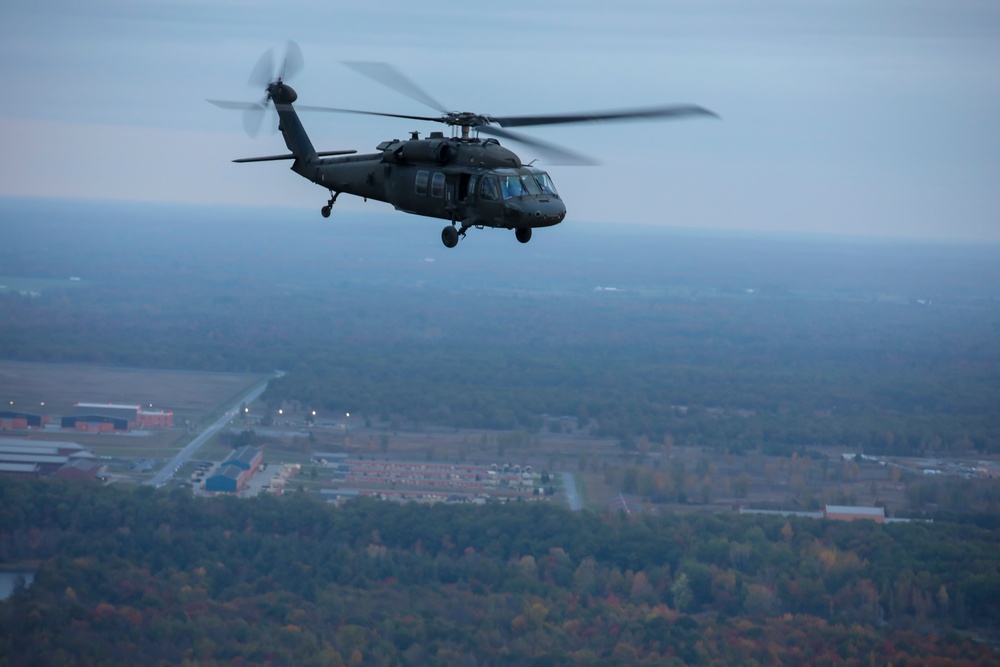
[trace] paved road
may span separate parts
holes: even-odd
[[[569,508],[573,511],[583,510],[583,504],[579,496],[575,483],[575,479],[573,474],[568,472],[563,472],[562,475],[564,487]]]
[[[266,389],[268,383],[264,383],[247,394],[236,402],[236,407],[231,408],[214,423],[208,427],[188,444],[155,475],[144,483],[159,487],[167,483],[176,473],[197,451],[204,444],[220,430],[228,425],[238,412],[238,406],[245,403],[250,404],[260,396]]]

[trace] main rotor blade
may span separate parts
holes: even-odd
[[[533,138],[501,128],[487,125],[482,125],[475,128],[477,132],[507,139],[512,140],[531,147],[537,150],[549,160],[551,164],[562,165],[593,166],[600,163],[591,158]]]
[[[499,127],[484,124],[474,126],[475,131],[485,134],[515,141],[534,148],[551,160],[552,164],[569,165],[596,165],[598,162],[584,155]],[[345,113],[406,119],[435,122],[447,122],[444,118],[378,112],[306,105],[296,105],[296,109],[303,111]]]
[[[502,127],[516,127],[558,124],[622,120],[648,120],[666,118],[680,118],[694,116],[704,116],[719,117],[714,112],[696,105],[674,105],[670,106],[625,110],[551,115],[527,116],[491,117],[492,120]]]
[[[435,122],[445,122],[441,117],[431,117],[412,115],[377,112],[337,108],[303,105],[296,105],[295,108],[300,111],[324,112],[345,113],[386,117],[408,119]]]
[[[436,100],[416,84],[392,66],[386,63],[378,62],[366,62],[350,61],[343,64],[359,73],[364,75],[396,91],[443,113],[448,113],[443,105]]]

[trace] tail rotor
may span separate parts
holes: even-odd
[[[272,116],[270,124],[273,132],[277,131],[278,125],[272,102],[281,103],[273,98],[279,93],[283,99],[289,97],[284,93],[289,92],[294,100],[294,92],[284,84],[285,80],[294,78],[304,67],[304,59],[300,47],[293,41],[286,42],[284,54],[276,66],[273,48],[268,49],[259,59],[251,72],[247,83],[256,89],[265,91],[262,100],[258,102],[237,102],[218,100],[207,100],[213,104],[222,108],[239,110],[243,111],[243,126],[248,135],[252,137],[258,136],[269,109]]]

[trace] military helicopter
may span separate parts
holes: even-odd
[[[525,164],[517,154],[500,144],[497,138],[519,142],[559,164],[594,164],[583,156],[506,128],[614,120],[669,119],[717,115],[697,105],[679,105],[603,112],[526,116],[493,116],[469,112],[450,111],[389,64],[364,62],[344,63],[354,70],[438,111],[440,116],[422,116],[314,106],[294,105],[299,96],[285,81],[302,69],[302,51],[291,41],[277,71],[272,49],[264,53],[251,73],[249,84],[265,90],[264,100],[255,103],[208,100],[219,107],[244,111],[244,124],[249,134],[256,134],[271,103],[278,116],[278,128],[290,153],[238,159],[237,163],[293,160],[291,170],[328,190],[331,196],[320,212],[328,218],[339,195],[343,193],[389,203],[400,211],[449,221],[440,234],[443,244],[452,249],[470,228],[498,228],[514,230],[516,239],[525,244],[532,238],[532,229],[557,225],[566,217],[566,208],[548,173],[531,163]],[[295,110],[359,114],[442,123],[452,128],[451,137],[437,131],[422,139],[416,131],[406,140],[393,139],[378,144],[375,153],[359,154],[354,150],[316,151]]]

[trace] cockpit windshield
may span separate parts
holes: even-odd
[[[546,195],[559,196],[551,179],[546,172],[533,168],[524,167],[520,169],[505,169],[497,170],[496,173],[499,178],[500,186],[503,200],[529,195]]]
[[[543,193],[548,195],[559,196],[552,180],[546,172],[536,169],[531,169],[531,174],[538,183]]]

